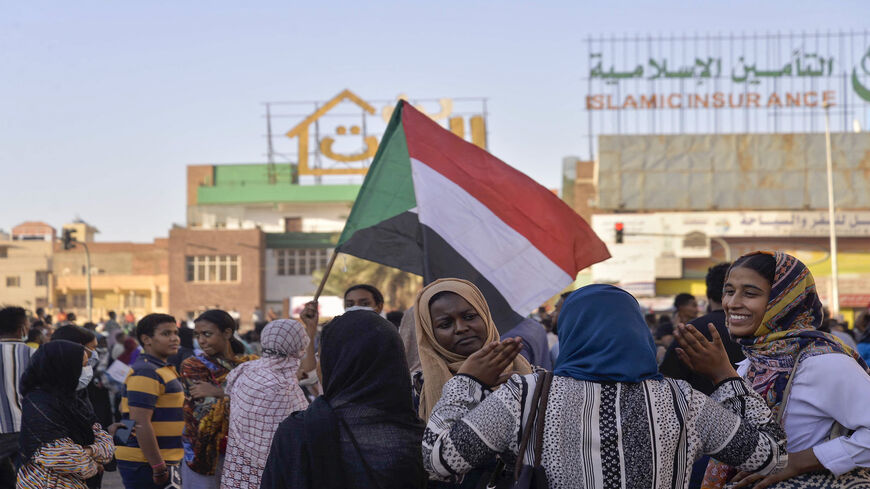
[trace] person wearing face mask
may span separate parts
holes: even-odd
[[[97,338],[93,332],[83,327],[72,325],[59,327],[52,336],[52,341],[59,340],[65,340],[80,344],[85,348],[89,358],[88,364],[85,368],[85,372],[94,380],[86,385],[84,390],[93,407],[98,421],[104,426],[110,426],[114,421],[108,388],[104,386],[100,378],[100,357],[97,347]]]
[[[769,476],[743,474],[715,460],[709,464],[702,488],[721,488],[730,481],[737,487],[814,488],[870,487],[870,380],[864,360],[835,336],[818,330],[825,317],[812,275],[805,265],[793,256],[780,252],[754,252],[739,258],[729,269],[723,290],[723,305],[730,334],[741,346],[747,359],[738,364],[737,372],[766,402],[787,435],[788,465]],[[676,337],[682,346],[693,326],[679,326]]]
[[[74,325],[66,325],[58,328],[52,336],[51,341],[68,341],[82,345],[88,357],[88,364],[83,367],[81,379],[82,383],[76,394],[89,404],[97,422],[102,426],[108,427],[113,424],[114,418],[110,395],[107,387],[101,382],[97,370],[100,358],[97,349],[98,342],[94,333],[86,328]],[[93,489],[101,488],[102,472],[87,480],[88,488]],[[114,470],[114,464],[110,464],[106,469]]]
[[[64,340],[46,343],[34,355],[30,366],[22,378],[21,387],[24,398],[22,408],[22,430],[20,436],[19,462],[21,466],[18,474],[17,489],[57,488],[62,489],[85,489],[89,487],[86,481],[101,473],[105,464],[111,461],[114,449],[111,437],[97,422],[89,402],[77,393],[91,381],[87,368],[89,360],[88,352],[82,345]]]
[[[352,286],[345,291],[344,298],[346,311],[350,311],[358,309],[369,309],[381,315],[384,305],[384,299],[383,295],[376,287],[366,284],[358,284]]]

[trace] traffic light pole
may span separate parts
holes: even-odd
[[[77,241],[74,237],[74,231],[69,229],[64,229],[61,240],[63,245],[64,250],[68,250],[79,244],[85,249],[86,257],[86,275],[87,285],[86,290],[87,316],[88,322],[92,322],[92,296],[91,273],[90,253],[87,245],[83,242]]]

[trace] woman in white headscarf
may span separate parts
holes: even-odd
[[[236,489],[246,487],[260,487],[260,482],[267,460],[273,436],[281,422],[290,414],[307,408],[308,403],[298,383],[297,373],[310,340],[305,328],[300,322],[289,319],[280,319],[268,323],[261,334],[262,358],[239,365],[228,376],[226,391],[230,398],[231,409],[228,442],[223,475],[221,481],[221,489]]]

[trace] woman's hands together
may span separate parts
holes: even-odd
[[[225,396],[224,390],[219,386],[206,382],[194,381],[192,386],[190,386],[189,391],[193,399],[199,399],[207,397],[212,397],[221,398]]]
[[[522,348],[522,344],[520,338],[509,338],[502,341],[494,341],[485,345],[479,350],[468,357],[459,369],[458,373],[473,377],[487,387],[491,387],[505,382],[513,372],[504,373],[505,369],[510,366]]]
[[[744,487],[755,489],[762,489],[781,481],[783,481],[804,473],[816,471],[824,469],[824,466],[819,462],[812,449],[812,448],[788,454],[788,464],[781,470],[772,474],[765,476],[757,474],[742,472],[738,473],[732,480],[735,489]]]
[[[730,361],[718,331],[714,324],[709,323],[708,327],[712,340],[708,340],[692,325],[678,324],[675,330],[676,339],[680,347],[675,350],[679,358],[694,371],[707,377],[715,384],[732,377],[739,377]]]

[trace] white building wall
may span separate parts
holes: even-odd
[[[302,218],[302,232],[340,232],[343,228],[350,211],[350,203],[291,204],[199,206],[192,209],[193,217],[192,222],[204,229],[252,229],[258,226],[265,232],[270,233],[285,232],[285,218]]]

